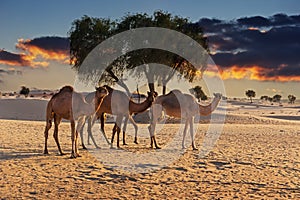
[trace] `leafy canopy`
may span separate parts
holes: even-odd
[[[193,23],[186,18],[181,17],[177,15],[173,16],[169,13],[161,11],[155,11],[152,16],[145,13],[128,14],[118,20],[114,20],[102,18],[98,18],[90,17],[85,15],[80,19],[73,21],[72,26],[69,32],[70,46],[70,61],[74,69],[79,70],[84,60],[91,51],[100,43],[114,35],[132,29],[144,27],[159,27],[171,29],[182,33],[190,37],[201,45],[205,49],[208,51],[208,43],[207,39],[204,35],[201,27],[197,23]],[[132,69],[143,64],[152,63],[159,63],[164,64],[179,72],[183,77],[190,81],[193,81],[197,74],[198,69],[204,71],[206,67],[205,65],[195,67],[183,58],[170,52],[157,49],[138,49],[140,50],[133,51],[119,57],[107,67],[105,73],[99,79],[100,82],[105,82],[108,84],[112,84],[120,80],[125,70]],[[169,77],[164,74],[162,79],[166,82]],[[143,72],[136,70],[137,75]]]

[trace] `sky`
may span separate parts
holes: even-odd
[[[209,40],[210,49],[212,58],[221,71],[221,76],[224,80],[227,96],[234,97],[245,97],[245,91],[249,89],[256,91],[258,97],[265,95],[272,96],[279,93],[284,99],[290,94],[300,97],[299,85],[300,81],[300,2],[295,0],[247,1],[230,0],[226,1],[186,1],[156,0],[152,1],[128,0],[121,1],[107,0],[98,1],[92,0],[84,2],[75,0],[53,1],[30,1],[2,0],[0,6],[0,91],[4,92],[11,91],[19,91],[22,85],[32,88],[49,89],[57,89],[67,84],[74,84],[75,72],[68,63],[68,44],[67,35],[73,21],[85,15],[104,18],[119,19],[127,13],[136,13],[145,12],[151,15],[156,10],[163,10],[175,15],[189,18],[192,22],[197,23],[202,27]]]

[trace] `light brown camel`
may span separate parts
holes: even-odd
[[[199,114],[205,116],[210,115],[216,108],[222,96],[221,94],[214,94],[215,98],[213,100],[209,105],[205,106],[198,104],[196,98],[189,94],[184,94],[178,90],[172,90],[171,92],[165,95],[158,96],[153,104],[151,108],[152,118],[150,126],[148,127],[149,129],[151,140],[151,148],[153,148],[153,141],[156,148],[158,149],[161,148],[157,145],[155,137],[155,128],[158,121],[159,121],[163,114],[177,118],[185,119],[185,125],[184,129],[183,134],[182,148],[184,148],[184,141],[187,129],[189,124],[190,129],[190,133],[192,142],[192,147],[195,151],[197,149],[194,141],[193,124],[194,120],[194,116]]]
[[[104,118],[105,113],[116,115],[116,120],[112,135],[111,142],[111,147],[113,147],[113,142],[115,133],[117,132],[117,146],[119,149],[119,137],[120,129],[122,121],[125,116],[125,120],[123,128],[123,144],[126,144],[125,138],[125,134],[128,120],[129,119],[133,125],[135,129],[135,138],[134,142],[137,143],[137,133],[138,127],[131,115],[134,113],[139,113],[143,112],[149,108],[157,95],[157,92],[148,92],[148,97],[144,102],[140,103],[136,103],[131,100],[123,91],[115,90],[110,87],[106,85],[104,87],[108,90],[109,94],[104,98],[102,103],[100,107],[97,111],[95,116],[89,124],[94,124],[95,119],[100,117],[101,125],[101,130],[105,137],[104,124],[105,119]],[[89,125],[88,130],[88,134],[91,135],[91,129],[92,125]]]
[[[71,158],[75,158],[79,156],[77,143],[78,137],[78,133],[75,129],[75,120],[76,120],[85,115],[90,115],[96,112],[94,104],[98,104],[99,109],[103,99],[108,93],[107,90],[103,87],[96,88],[95,97],[97,103],[93,104],[88,104],[85,100],[82,94],[75,92],[71,86],[64,86],[59,92],[52,96],[50,100],[47,105],[46,116],[46,125],[44,135],[45,133],[45,145],[44,154],[48,154],[47,143],[48,136],[48,132],[52,125],[52,119],[54,119],[55,128],[54,131],[54,135],[53,135],[59,151],[61,155],[65,155],[64,154],[61,149],[58,138],[58,126],[62,119],[70,120],[71,126],[71,131],[72,147]]]

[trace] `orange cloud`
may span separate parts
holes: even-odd
[[[231,66],[231,67],[224,69],[226,70],[222,70],[216,71],[215,69],[208,67],[204,74],[210,77],[219,76],[224,80],[233,79],[239,80],[244,79],[252,80],[265,81],[277,81],[281,82],[296,81],[300,81],[300,76],[286,76],[282,75],[274,76],[267,76],[267,74],[273,71],[273,69],[269,69],[258,66],[243,67],[237,66]]]
[[[49,61],[56,61],[65,64],[70,64],[69,51],[69,42],[68,38],[58,37],[52,36],[54,37],[43,37],[31,39],[19,39],[16,45],[17,50],[18,49],[22,51],[19,53],[14,53],[3,50],[0,49],[0,64],[12,66],[25,66],[34,68],[38,68],[40,67],[44,68],[49,66]]]
[[[30,42],[33,40],[26,39],[28,40],[20,39],[19,39],[17,45],[16,43],[16,48],[20,49],[26,52],[28,52],[29,55],[27,55],[33,59],[40,57],[47,60],[53,60],[58,61],[62,63],[69,63],[69,56],[68,52],[64,50],[60,50],[46,49],[42,47],[35,45]]]
[[[4,50],[0,50],[0,64],[2,64],[12,66],[29,66],[34,68],[39,67],[46,67],[50,64],[47,62],[39,61],[35,61],[35,57],[31,55],[23,54],[25,53],[19,54],[17,54],[9,52]]]

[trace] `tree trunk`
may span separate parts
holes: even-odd
[[[150,92],[154,92],[155,90],[155,88],[154,83],[148,83],[148,85]]]
[[[162,94],[165,95],[166,93],[166,85],[163,85],[163,87]]]

